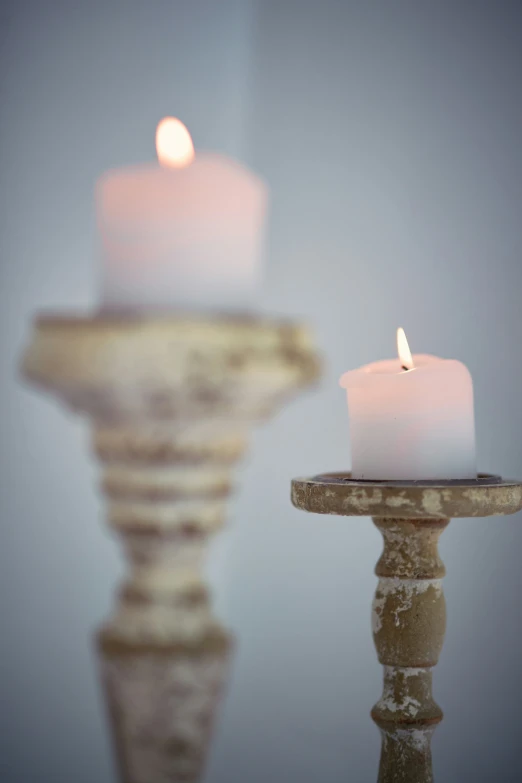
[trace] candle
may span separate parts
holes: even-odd
[[[185,308],[246,310],[253,306],[259,285],[262,237],[267,191],[262,181],[239,163],[215,153],[195,153],[190,134],[178,119],[164,118],[157,127],[156,144],[159,163],[121,168],[106,172],[97,183],[97,211],[102,249],[102,309],[111,311]]]
[[[399,358],[373,363],[346,373],[340,378],[340,386],[346,389],[349,412],[353,478],[373,480],[434,480],[476,478],[475,445],[472,378],[465,365],[455,360],[446,360],[430,355],[411,355],[404,332],[399,328],[397,337]]]

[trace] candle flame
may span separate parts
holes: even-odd
[[[188,166],[193,160],[195,156],[193,143],[189,132],[186,127],[179,119],[172,117],[165,117],[159,123],[156,130],[156,147],[158,159],[162,166],[173,168],[183,168]]]
[[[410,370],[414,368],[414,364],[412,356],[405,333],[403,328],[398,328],[397,333],[397,348],[401,366],[406,370]]]

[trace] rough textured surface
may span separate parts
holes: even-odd
[[[372,611],[372,625],[375,643],[379,659],[384,665],[408,667],[430,667],[436,665],[443,643],[446,620],[446,611],[441,579],[445,571],[437,550],[438,538],[449,520],[410,520],[383,518],[375,518],[374,522],[383,534],[384,551],[375,569],[379,579]]]
[[[67,318],[49,316],[38,318],[33,339],[24,357],[23,371],[32,382],[52,392],[72,408],[101,420],[143,419],[163,421],[177,419],[188,421],[217,415],[248,423],[271,413],[273,407],[318,377],[318,360],[308,332],[302,326],[247,318],[239,319],[202,317],[136,318],[109,318],[105,317]]]
[[[352,516],[395,517],[419,519],[442,519],[480,517],[513,514],[522,507],[522,482],[499,479],[495,481],[483,480],[460,482],[384,482],[352,480],[349,473],[335,473],[309,478],[300,478],[292,480],[292,502],[296,507],[313,513]]]
[[[382,745],[378,779],[379,783],[433,783],[431,740],[434,728],[426,727],[422,729],[411,727],[407,728],[381,729]]]
[[[102,678],[113,725],[114,741],[123,778],[130,783],[183,783],[200,780],[204,755],[201,750],[207,746],[214,712],[228,670],[228,649],[225,645],[220,649],[211,649],[196,656],[185,651],[131,650],[123,654],[117,650],[106,650],[101,663]]]
[[[375,570],[379,580],[372,608],[372,629],[378,657],[384,668],[384,683],[382,697],[372,710],[372,717],[381,730],[382,746],[379,782],[426,783],[432,780],[431,748],[430,744],[433,728],[442,718],[442,711],[432,697],[432,669],[437,663],[444,641],[446,614],[442,583],[444,568],[437,550],[438,539],[449,520],[404,519],[384,517],[373,520],[383,534],[384,550]]]
[[[431,738],[435,725],[442,720],[442,711],[432,697],[432,669],[437,663],[444,641],[446,614],[442,583],[445,570],[437,549],[439,536],[448,524],[450,517],[467,517],[514,513],[522,508],[522,483],[493,477],[466,482],[369,482],[352,480],[349,474],[337,473],[306,479],[295,479],[292,483],[292,501],[295,506],[309,512],[350,516],[371,516],[383,535],[384,548],[375,570],[379,580],[372,608],[372,631],[379,660],[384,666],[383,694],[372,710],[372,717],[381,731],[382,745],[378,783],[431,783],[433,779],[431,749]]]
[[[211,723],[226,672],[231,640],[214,616],[201,571],[209,537],[226,520],[227,500],[233,486],[233,469],[246,447],[249,429],[318,377],[318,360],[307,331],[299,326],[263,321],[206,317],[134,318],[45,318],[38,319],[33,339],[25,355],[22,369],[28,379],[92,419],[94,449],[103,466],[102,487],[108,501],[108,522],[121,538],[130,568],[118,594],[113,613],[99,634],[100,664],[123,783],[196,783],[202,775]]]

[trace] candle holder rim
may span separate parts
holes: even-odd
[[[516,480],[504,479],[499,474],[485,473],[479,472],[476,478],[452,479],[413,479],[409,480],[403,479],[396,480],[390,479],[353,479],[350,471],[342,472],[336,472],[334,471],[321,474],[311,477],[311,480],[321,482],[368,486],[414,487],[455,487],[459,486],[468,487],[472,487],[488,485],[499,485],[520,484]]]
[[[41,311],[35,315],[33,321],[36,327],[56,329],[67,328],[107,328],[137,326],[156,323],[160,325],[194,324],[242,326],[275,330],[286,328],[293,330],[307,327],[304,323],[282,316],[246,311],[202,311],[179,308],[164,310],[145,310],[141,312],[123,309],[111,311],[102,309],[80,313],[73,311]]]
[[[314,513],[347,516],[369,516],[378,518],[430,519],[470,518],[512,514],[522,509],[522,481],[505,479],[495,474],[479,473],[476,479],[389,481],[364,480],[352,479],[350,472],[332,472],[305,478],[292,479],[291,501],[296,508]]]

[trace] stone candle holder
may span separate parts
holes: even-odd
[[[384,668],[384,693],[370,714],[383,735],[378,783],[432,783],[431,737],[435,727],[443,718],[442,711],[432,697],[432,669],[437,663],[443,645],[446,623],[446,612],[442,584],[445,569],[438,553],[438,539],[452,518],[482,517],[515,513],[522,508],[522,483],[482,474],[477,480],[451,481],[370,481],[352,480],[349,473],[333,473],[306,479],[295,479],[292,483],[292,502],[297,508],[314,513],[350,516],[372,516],[384,539],[384,550],[375,570],[379,580],[372,608],[372,630],[378,657]]]
[[[107,498],[109,526],[120,536],[128,562],[128,576],[119,592],[113,614],[97,635],[101,669],[121,778],[126,783],[195,783],[202,773],[213,715],[227,669],[232,638],[214,616],[201,571],[208,538],[224,524],[235,464],[244,452],[250,427],[266,418],[319,376],[318,359],[308,332],[299,325],[246,318],[217,317],[113,318],[99,317],[38,317],[32,339],[23,359],[23,373],[29,381],[59,398],[70,408],[91,418],[95,452],[103,466],[103,490]]]

